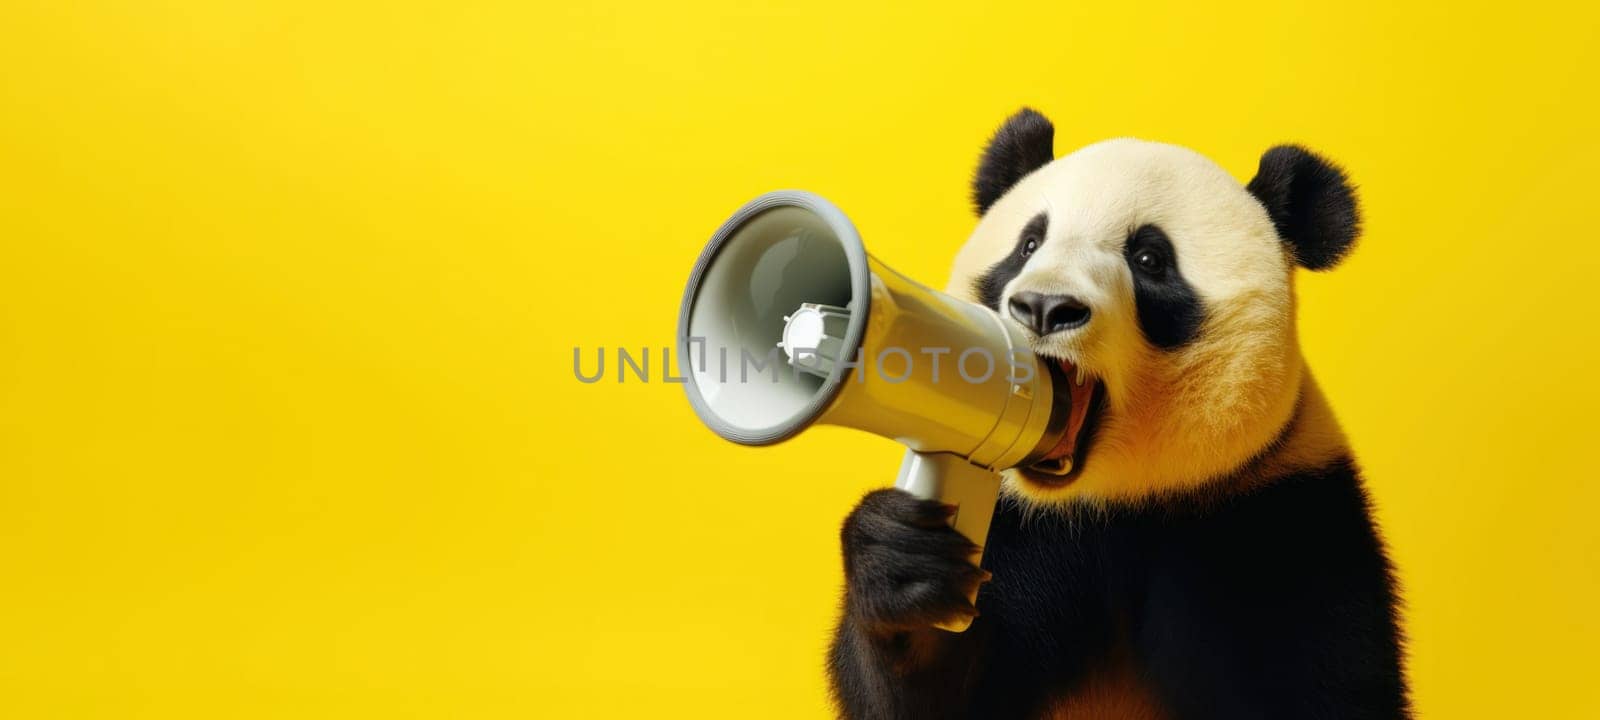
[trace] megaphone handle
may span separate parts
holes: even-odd
[[[903,459],[895,486],[923,499],[934,499],[957,508],[951,521],[954,528],[980,548],[973,558],[973,564],[981,564],[982,547],[985,543],[999,494],[1000,476],[953,453],[922,453],[908,449]],[[942,629],[957,632],[965,631],[972,621],[969,617],[936,625]],[[968,599],[975,604],[977,592],[975,587]]]

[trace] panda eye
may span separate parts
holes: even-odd
[[[1031,220],[1021,229],[1015,250],[1017,258],[1022,259],[1028,258],[1042,246],[1046,230],[1048,226],[1048,218],[1044,213],[1040,213]]]
[[[1152,249],[1143,249],[1136,253],[1134,259],[1135,263],[1140,269],[1149,274],[1158,275],[1165,270],[1167,262],[1165,255],[1158,250]]]

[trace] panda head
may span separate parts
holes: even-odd
[[[1008,489],[1032,501],[1137,499],[1192,488],[1237,471],[1280,438],[1296,413],[1304,371],[1296,337],[1293,283],[1295,266],[1318,270],[1334,266],[1349,250],[1359,230],[1354,192],[1339,169],[1303,148],[1278,146],[1263,154],[1257,176],[1243,187],[1215,163],[1186,148],[1131,139],[1106,140],[1053,160],[1053,127],[1045,117],[1025,109],[1004,123],[984,151],[974,180],[973,198],[981,220],[955,260],[949,290],[1024,326],[1037,354],[1061,365],[1071,384],[1075,408],[1067,436],[1052,455],[1058,472],[1070,459],[1071,471],[1063,476],[1042,471],[1051,463],[1006,472]]]

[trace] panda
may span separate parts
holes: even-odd
[[[842,525],[845,594],[827,662],[833,697],[842,717],[861,718],[1409,718],[1395,580],[1350,448],[1299,349],[1295,321],[1294,269],[1331,269],[1346,255],[1360,232],[1354,190],[1339,167],[1298,146],[1266,150],[1255,177],[1244,187],[1213,162],[1186,148],[1132,139],[1105,140],[1054,160],[1052,123],[1026,108],[1001,125],[981,156],[971,193],[981,220],[955,258],[948,293],[985,305],[1024,327],[1036,353],[1061,365],[1078,406],[1053,467],[1023,467],[1003,472],[1003,494],[977,568],[969,562],[976,547],[948,526],[949,507],[890,488],[866,494]],[[932,626],[960,615],[975,618],[966,633],[948,633]]]

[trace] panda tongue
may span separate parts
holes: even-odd
[[[1059,363],[1068,384],[1070,403],[1068,424],[1058,444],[1047,453],[1044,459],[1056,459],[1064,457],[1072,457],[1076,450],[1076,444],[1088,412],[1096,381],[1089,379],[1080,385],[1076,380],[1078,371],[1073,363],[1063,360]]]

